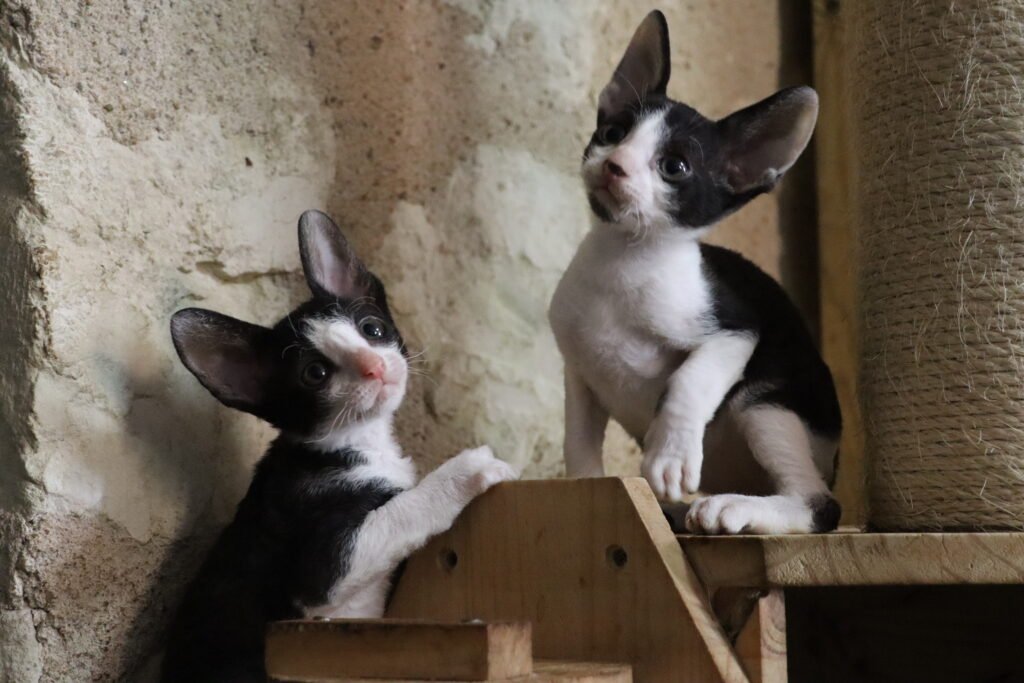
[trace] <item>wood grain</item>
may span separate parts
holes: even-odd
[[[472,618],[531,621],[535,656],[546,658],[630,663],[637,681],[675,683],[747,680],[740,663],[710,610],[704,590],[686,560],[648,485],[641,479],[609,479],[524,481],[500,484],[472,504],[449,531],[411,558],[397,587],[389,611],[389,616],[457,621]]]
[[[1024,584],[1024,533],[1006,532],[1002,533],[838,533],[815,535],[711,537],[703,536],[679,536],[680,544],[702,581],[709,587],[764,587],[989,584]]]
[[[841,2],[834,0],[813,0],[813,14],[815,86],[820,98],[819,117],[814,140],[816,152],[822,353],[833,374],[843,415],[843,431],[835,492],[843,508],[843,524],[863,525],[866,519],[864,475],[864,437],[858,391],[858,291],[855,255],[858,243],[853,209],[856,177],[856,150],[854,145],[846,73],[844,28]]]
[[[380,679],[444,679],[462,681],[502,680],[529,675],[532,671],[531,626],[524,622],[492,623],[445,623],[407,620],[335,619],[274,622],[268,628],[265,657],[268,675],[280,679],[301,680],[326,677],[345,679],[368,677]]]
[[[504,683],[632,683],[633,679],[630,667],[626,665],[605,663],[540,660],[534,663],[534,672],[528,676],[509,679],[504,679]],[[277,678],[282,683],[380,683],[381,679],[305,678],[301,679]],[[454,681],[432,680],[411,680],[405,679],[394,683],[455,683]]]
[[[736,639],[735,648],[746,669],[751,683],[784,683],[788,680],[787,665],[786,616],[783,590],[775,589],[760,598],[749,620]]]

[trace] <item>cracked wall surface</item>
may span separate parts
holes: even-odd
[[[303,208],[324,207],[337,218],[392,294],[396,316],[429,378],[415,380],[400,417],[400,440],[426,469],[465,446],[486,442],[532,477],[561,474],[561,363],[544,319],[549,294],[590,221],[575,169],[594,117],[593,102],[646,8],[627,1],[529,0],[370,2],[315,0],[219,0],[132,2],[117,0],[0,0],[0,443],[0,682],[152,679],[162,630],[189,573],[244,491],[254,462],[271,434],[255,420],[220,407],[175,360],[166,327],[171,312],[195,304],[270,324],[304,296],[295,241],[295,220]],[[808,80],[783,29],[798,3],[701,1],[665,3],[674,42],[671,93],[718,117],[788,84]],[[788,186],[783,194],[759,199],[717,229],[712,240],[739,248],[799,293],[807,291],[807,234],[798,227],[807,204]],[[636,449],[613,426],[606,455],[612,473],[637,473]]]

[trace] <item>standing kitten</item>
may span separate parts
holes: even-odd
[[[807,145],[817,116],[817,95],[808,87],[787,89],[716,122],[665,96],[670,67],[667,24],[661,12],[653,11],[641,23],[612,78],[600,95],[596,130],[584,153],[582,173],[595,221],[558,286],[548,315],[565,363],[566,421],[564,452],[568,476],[602,476],[602,441],[608,418],[613,416],[644,448],[642,472],[660,499],[679,502],[685,492],[715,493],[694,502],[685,520],[689,531],[711,533],[794,533],[835,529],[841,511],[829,492],[842,422],[832,380],[797,310],[777,283],[741,255],[697,241],[717,221],[775,185]]]
[[[393,570],[432,536],[446,530],[469,502],[497,482],[514,478],[514,472],[485,447],[463,452],[416,483],[415,467],[393,438],[392,417],[404,397],[408,372],[404,343],[389,312],[383,285],[356,257],[338,228],[326,215],[309,210],[299,220],[299,236],[303,267],[313,297],[269,329],[198,308],[176,312],[170,325],[175,346],[184,364],[215,397],[225,404],[265,419],[281,431],[258,466],[249,490],[187,592],[170,633],[161,679],[169,683],[264,681],[263,644],[267,621],[312,616],[380,617],[383,613]]]

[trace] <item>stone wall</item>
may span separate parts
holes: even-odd
[[[428,467],[460,448],[485,441],[531,476],[557,476],[561,470],[561,366],[544,318],[549,293],[589,222],[575,167],[594,118],[592,103],[645,10],[632,2],[532,0],[370,2],[318,0],[217,0],[130,2],[119,0],[0,0],[0,480],[0,682],[150,679],[157,661],[161,628],[211,535],[229,516],[270,433],[253,419],[221,408],[176,362],[169,341],[167,318],[177,308],[197,304],[258,322],[270,323],[304,296],[295,241],[295,221],[302,208],[323,207],[334,215],[390,289],[398,318],[429,377],[415,381],[400,420],[402,443]],[[800,10],[762,0],[726,2],[667,2],[674,46],[672,93],[717,116],[807,76],[787,70],[801,58],[779,26],[796,23]],[[715,239],[742,249],[800,293],[809,293],[806,231],[781,230],[779,217],[808,211],[801,193],[762,198],[719,228]],[[612,427],[610,470],[635,474],[638,461],[620,432]]]

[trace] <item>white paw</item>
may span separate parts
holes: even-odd
[[[499,482],[518,479],[518,474],[512,466],[494,456],[492,449],[487,445],[461,452],[443,465],[438,471],[443,473],[468,499],[475,498]]]
[[[703,457],[703,439],[701,434],[664,428],[659,420],[655,420],[644,439],[644,455],[641,472],[659,499],[675,502],[682,501],[684,493],[695,493],[699,490]]]
[[[781,496],[762,497],[733,494],[722,494],[699,499],[692,504],[685,521],[687,530],[693,533],[716,534],[771,534],[808,533],[812,531],[812,513],[808,506],[800,499]]]

